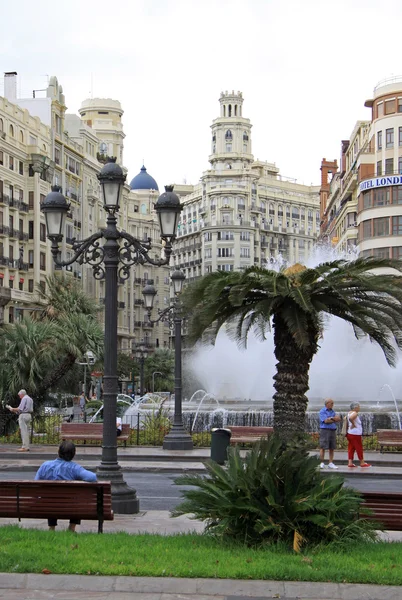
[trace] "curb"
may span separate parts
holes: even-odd
[[[257,598],[261,600],[269,598],[307,598],[313,600],[353,600],[357,598],[368,598],[386,600],[400,600],[402,587],[359,584],[317,583],[259,580],[249,581],[239,580],[187,578],[164,578],[150,577],[57,575],[0,573],[0,589],[45,591],[84,592],[77,597],[84,598],[85,594],[97,592],[112,594],[117,599],[117,593],[132,594],[138,599],[140,594],[146,594],[146,598],[152,598],[151,594],[162,594],[166,600],[180,597],[199,599],[209,598],[224,599],[228,596],[232,598],[240,597]],[[12,596],[16,598],[14,591]]]

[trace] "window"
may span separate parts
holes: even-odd
[[[211,259],[212,257],[212,248],[206,248],[204,252],[204,258],[207,259]]]
[[[402,146],[402,127],[399,127],[398,130],[398,145],[401,146]]]
[[[385,101],[385,115],[391,114],[395,113],[395,97],[394,99],[388,100]]]
[[[371,220],[369,220],[363,222],[363,239],[366,239],[371,237],[372,235],[372,224]]]
[[[395,235],[402,235],[402,216],[395,216],[397,217],[392,217],[392,234]]]
[[[29,279],[28,282],[28,291],[31,293],[33,293],[34,289],[34,281],[33,279]]]
[[[388,128],[390,129],[386,129],[386,148],[392,148],[394,145],[394,129],[392,128]]]
[[[383,247],[381,248],[375,248],[373,251],[373,256],[377,258],[389,258],[389,247]]]
[[[34,223],[33,221],[29,221],[28,228],[28,235],[29,239],[34,239]]]
[[[217,265],[217,270],[220,271],[233,271],[234,269],[234,265],[232,264],[220,264],[222,265]]]
[[[373,206],[384,206],[390,204],[390,192],[389,188],[379,188],[374,190],[373,191]]]
[[[3,132],[4,128],[3,120],[0,118],[0,132]]]
[[[377,117],[382,117],[384,114],[384,106],[383,102],[379,102],[377,105]]]
[[[377,148],[378,150],[382,149],[382,131],[378,131],[377,134]]]
[[[44,194],[40,194],[40,203],[42,206],[42,202],[43,203],[45,199],[45,195]]]
[[[250,232],[248,231],[241,231],[240,234],[240,240],[243,241],[250,241]]]
[[[399,157],[398,160],[398,173],[401,174],[402,174],[402,157]]]
[[[232,132],[229,130],[227,130],[225,136],[225,140],[231,140],[233,139]]]
[[[226,152],[232,152],[232,144],[226,144]]]
[[[393,174],[394,168],[394,163],[393,158],[390,158],[385,160],[385,174]]]
[[[3,197],[3,182],[4,181],[0,180],[0,199],[4,198]]]
[[[377,176],[381,176],[382,174],[382,161],[378,161],[377,164]]]
[[[401,113],[402,111],[402,98],[398,98],[398,112]]]
[[[384,217],[382,218],[378,218],[373,220],[373,233],[374,237],[379,237],[389,235],[389,219],[388,217]]]
[[[249,258],[250,256],[250,248],[246,247],[241,247],[240,250],[240,257],[243,258]]]
[[[222,247],[224,248],[218,248],[217,251],[217,256],[220,257],[230,257],[234,256],[234,253],[233,248],[228,248]]]
[[[4,163],[4,158],[3,151],[0,151],[0,165],[3,165]]]
[[[41,223],[40,224],[40,241],[45,242],[46,242],[46,228],[45,224]]]
[[[217,239],[220,240],[232,240],[234,239],[234,235],[232,231],[219,231],[217,235]]]
[[[28,198],[28,206],[29,210],[34,210],[34,193],[33,191],[29,191]]]
[[[209,242],[212,241],[212,232],[207,232],[205,233],[204,234],[204,240],[205,242]]]
[[[12,137],[14,137],[14,128],[12,124],[10,124],[9,129],[9,135]]]
[[[11,156],[9,156],[9,168],[10,170],[14,170],[14,158]]]
[[[19,281],[19,290],[22,291],[23,291],[24,287],[24,281],[25,280],[21,279]]]
[[[392,191],[393,197],[393,204],[402,204],[402,186],[395,186],[397,187],[393,187],[393,193]]]
[[[19,174],[22,175],[24,174],[24,165],[22,161],[19,161]]]
[[[14,323],[14,307],[10,307],[9,310],[9,323]]]
[[[393,247],[392,250],[392,258],[394,259],[401,260],[402,258],[402,246],[398,246],[400,247]]]
[[[33,250],[29,250],[28,255],[28,262],[29,268],[33,268],[34,266],[34,252]]]
[[[40,270],[46,271],[46,254],[42,252],[40,254]]]
[[[60,165],[61,158],[60,155],[60,149],[56,148],[55,149],[55,163],[59,165]]]

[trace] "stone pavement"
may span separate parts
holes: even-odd
[[[110,577],[70,575],[8,574],[0,574],[0,599],[11,600],[122,600],[242,600],[250,599],[265,600],[276,598],[290,600],[401,600],[402,588],[398,586],[381,586],[323,583],[231,580],[209,579],[148,578],[142,577]]]

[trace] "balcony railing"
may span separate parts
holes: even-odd
[[[5,225],[0,225],[0,235],[9,235],[9,227],[3,226]]]

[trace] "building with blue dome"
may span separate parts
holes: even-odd
[[[153,177],[147,173],[147,168],[143,165],[139,173],[134,177],[130,183],[131,190],[152,190],[159,191],[157,183]]]

